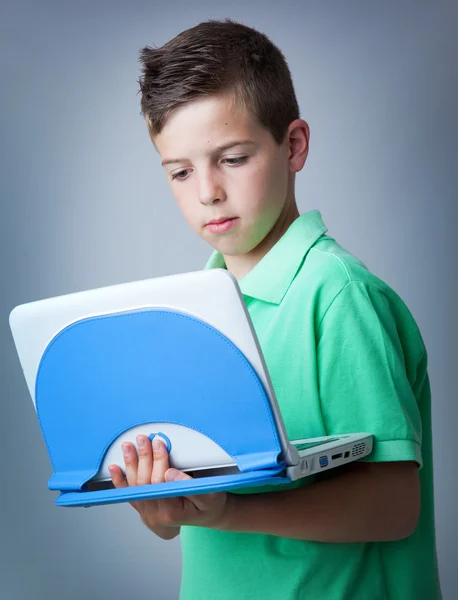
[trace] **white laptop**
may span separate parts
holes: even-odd
[[[372,451],[373,439],[371,433],[359,432],[309,439],[288,440],[284,424],[257,337],[236,279],[225,269],[211,269],[132,282],[69,294],[20,305],[14,308],[10,315],[10,326],[27,385],[35,407],[37,374],[44,355],[59,335],[73,325],[95,317],[119,315],[148,310],[161,310],[174,311],[195,318],[217,330],[237,347],[251,366],[262,384],[270,405],[281,448],[281,458],[285,465],[285,474],[291,481],[365,457]],[[141,424],[122,431],[107,448],[97,472],[85,486],[85,490],[94,490],[112,487],[107,465],[117,464],[124,470],[121,444],[127,440],[136,445],[136,434],[157,435],[169,447],[169,464],[197,478],[241,472],[233,457],[209,437],[198,431],[180,424],[160,421]]]

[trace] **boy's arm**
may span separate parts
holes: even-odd
[[[259,532],[305,540],[342,543],[397,540],[409,536],[416,527],[420,508],[420,489],[418,468],[421,464],[422,424],[416,397],[427,396],[426,356],[412,319],[408,320],[405,311],[376,286],[351,280],[334,298],[322,317],[316,332],[316,359],[320,408],[326,435],[337,435],[345,432],[368,431],[374,435],[375,443],[369,462],[359,461],[330,473],[330,477],[302,488],[255,495],[230,495],[226,519],[219,525],[229,531]],[[419,363],[421,351],[424,358]]]
[[[409,536],[416,528],[420,510],[420,488],[417,465],[414,461],[402,462],[374,463],[354,462],[343,471],[330,478],[299,489],[251,495],[229,494],[227,508],[223,518],[214,528],[226,531],[260,533],[311,541],[334,543],[346,543],[399,540]]]
[[[372,463],[357,462],[335,471],[330,478],[299,489],[249,495],[242,495],[219,492],[185,497],[145,500],[132,503],[147,527],[164,539],[171,539],[179,533],[181,525],[190,525],[229,531],[260,533],[313,541],[342,543],[397,540],[412,534],[418,519],[420,498],[419,483],[416,462],[408,462]],[[138,458],[133,445],[126,443],[130,450],[125,456],[126,480],[118,466],[109,466],[115,488],[191,478],[185,473],[169,468],[167,451],[161,442],[154,449],[154,458],[151,444],[146,436],[138,436],[145,439],[143,445],[138,438],[139,454]]]

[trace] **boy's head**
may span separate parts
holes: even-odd
[[[142,95],[141,107],[151,138],[163,161],[173,193],[186,220],[195,232],[226,256],[241,256],[251,252],[263,241],[279,221],[287,221],[290,214],[297,215],[294,193],[294,174],[301,169],[307,156],[309,131],[306,122],[301,120],[289,69],[281,52],[264,34],[241,24],[227,20],[205,22],[183,32],[158,49],[146,47],[141,51],[142,75],[139,81]],[[213,228],[207,224],[212,220],[225,217],[236,218],[231,227]]]

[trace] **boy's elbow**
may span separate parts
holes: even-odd
[[[392,487],[393,493],[391,517],[393,527],[391,533],[392,539],[386,541],[398,541],[410,537],[415,531],[419,522],[421,507],[421,498],[420,483],[417,464],[411,461],[403,463],[397,463],[393,468],[394,481],[392,481]]]
[[[420,516],[420,492],[418,489],[418,493],[413,499],[413,506],[411,506],[409,511],[403,524],[400,531],[399,540],[407,538],[411,536],[415,531],[418,525],[419,520]]]
[[[368,463],[356,463],[353,469],[362,471],[373,479],[374,485],[373,490],[374,494],[373,505],[376,511],[372,514],[373,524],[373,541],[381,541],[385,542],[398,541],[410,537],[416,530],[420,517],[421,503],[420,482],[417,463],[411,461],[404,462]]]
[[[418,525],[419,515],[411,511],[407,514],[397,514],[395,518],[388,519],[388,523],[381,527],[381,522],[377,523],[374,531],[371,537],[365,541],[382,542],[393,542],[400,541],[409,537],[414,533]]]
[[[411,536],[415,531],[417,527],[419,519],[419,514],[409,514],[404,520],[397,528],[397,530],[393,532],[393,539],[388,541],[399,541],[407,538]]]

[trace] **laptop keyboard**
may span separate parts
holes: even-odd
[[[338,437],[334,437],[336,438],[330,438],[324,441],[311,442],[305,443],[292,443],[293,446],[299,451],[326,444],[332,442],[337,441],[342,438]]]

